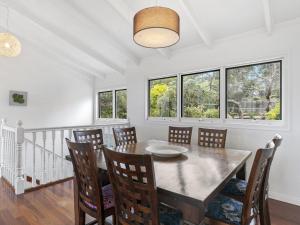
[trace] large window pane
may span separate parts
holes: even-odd
[[[115,94],[116,98],[116,118],[122,119],[126,119],[127,117],[127,90],[116,90]]]
[[[220,72],[218,69],[217,71],[213,71],[198,73],[187,75],[182,75],[182,117],[199,118],[220,118]]]
[[[99,109],[99,118],[113,118],[113,93],[112,91],[109,91],[105,92],[100,92],[98,93]]]
[[[168,77],[170,78],[166,78],[151,80],[149,82],[149,116],[152,117],[176,117],[177,115],[177,77]]]
[[[281,61],[244,66],[235,68],[228,68],[226,71],[227,87],[227,118],[240,119],[274,120],[281,120],[281,68],[282,64]]]

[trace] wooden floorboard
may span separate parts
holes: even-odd
[[[20,196],[16,197],[10,187],[0,179],[0,225],[74,225],[73,194],[73,185],[72,181],[69,181],[24,194]],[[300,225],[300,207],[273,200],[271,200],[270,204],[272,220],[272,225]],[[89,217],[87,220],[90,221]]]

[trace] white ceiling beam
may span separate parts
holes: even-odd
[[[136,65],[139,65],[140,61],[139,57],[130,49],[122,44],[112,33],[106,29],[94,18],[89,14],[82,9],[75,1],[67,1],[66,4],[67,4],[73,8],[76,12],[80,14],[84,17],[91,23],[95,26],[98,27],[98,31],[102,32],[101,33],[101,39],[105,42],[118,49],[122,55],[129,59],[131,61]]]
[[[193,25],[197,32],[200,37],[205,44],[210,47],[212,45],[212,41],[210,37],[207,33],[199,24],[196,20],[190,9],[189,9],[187,5],[186,0],[178,0],[179,3],[184,12],[188,17],[190,21]]]
[[[80,41],[76,39],[62,30],[48,23],[37,17],[27,9],[24,6],[12,1],[13,0],[1,0],[4,1],[11,8],[18,12],[21,15],[29,19],[36,24],[58,38],[68,43],[73,47],[77,49],[100,63],[105,65],[115,71],[119,73],[124,74],[124,69],[110,60],[100,53],[97,52],[91,48]]]
[[[133,26],[133,12],[131,12],[129,8],[124,2],[124,0],[106,0],[106,2],[110,4],[113,9],[131,26]],[[156,49],[156,50],[158,53],[166,58],[171,58],[171,52],[166,49]]]
[[[262,0],[264,15],[266,29],[269,35],[270,34],[272,33],[272,26],[273,28],[272,19],[271,8],[270,4],[270,0]]]
[[[76,61],[68,56],[70,55],[65,54],[62,52],[57,52],[50,49],[52,48],[44,48],[40,43],[36,42],[29,38],[25,37],[22,33],[22,32],[15,31],[14,33],[19,37],[31,45],[39,51],[43,52],[42,53],[47,55],[55,60],[64,63],[62,64],[66,64],[70,67],[87,75],[94,76],[98,78],[105,79],[106,75],[101,72],[93,70],[94,69],[89,68],[81,63],[75,62]],[[2,29],[4,29],[3,26]]]

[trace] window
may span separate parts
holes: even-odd
[[[249,65],[226,69],[226,117],[234,119],[243,119],[266,120],[281,120],[282,118],[281,84],[282,76],[282,61],[271,62]]]
[[[111,91],[108,91],[104,92],[100,92],[98,93],[99,111],[99,118],[113,118],[113,92]]]
[[[181,109],[182,111],[182,117],[197,118],[220,118],[220,70],[216,70],[212,71],[183,75],[181,78],[181,85],[182,91],[181,95],[182,103]]]
[[[149,117],[176,117],[177,115],[177,76],[173,77],[172,77],[150,80],[149,81],[149,94],[148,92],[149,100],[149,106],[148,113]]]
[[[115,104],[115,109],[116,107],[115,114],[115,118],[122,119],[126,119],[127,117],[127,90],[125,89],[121,90],[116,90],[115,93],[115,99],[116,97]]]

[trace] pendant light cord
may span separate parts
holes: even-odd
[[[8,6],[1,3],[0,2],[0,7],[2,7],[2,9],[0,10],[4,13],[1,15],[0,19],[1,17],[1,21],[3,17],[4,18],[2,15],[5,15],[4,10],[2,10],[4,8],[6,11],[6,21],[4,22],[5,24],[1,24],[3,25],[5,26],[6,25],[6,30],[5,27],[3,27],[6,32],[8,32],[9,28],[9,8]],[[0,27],[1,25],[0,23]]]
[[[6,30],[8,33],[9,29],[9,21],[8,23],[9,19],[9,10],[8,6],[6,6],[7,12],[6,25]]]

